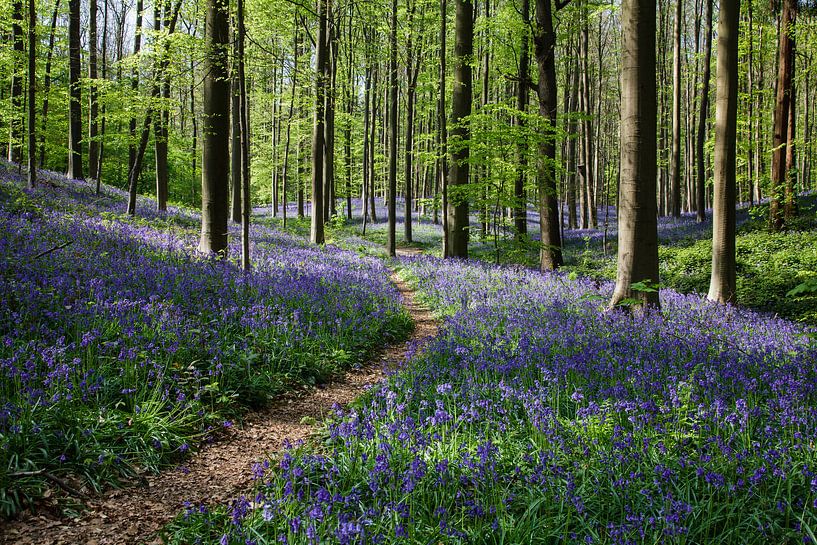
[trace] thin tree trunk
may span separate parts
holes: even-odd
[[[46,58],[45,71],[45,76],[42,93],[43,99],[43,103],[41,127],[40,139],[39,162],[40,168],[44,168],[46,155],[45,148],[45,137],[46,133],[50,90],[51,82],[51,70],[55,40],[56,25],[59,12],[60,0],[55,0],[54,7],[51,19],[48,50]]]
[[[25,49],[22,25],[23,25],[23,5],[22,0],[12,0],[12,38],[13,50],[11,86],[11,92],[10,96],[12,108],[10,123],[10,134],[8,148],[8,161],[20,164],[22,158],[23,136],[23,73]]]
[[[336,101],[336,81],[338,50],[338,42],[332,18],[331,6],[328,11],[327,34],[329,60],[327,64],[327,75],[328,91],[326,95],[325,124],[324,129],[325,133],[324,164],[324,218],[327,220],[336,214],[335,175],[335,123]]]
[[[69,156],[67,177],[74,179],[84,179],[82,151],[82,116],[81,93],[81,73],[80,12],[81,4],[80,0],[69,0]]]
[[[141,48],[143,12],[143,0],[136,0],[136,12],[133,56],[138,59]],[[131,117],[129,123],[129,133],[130,137],[128,170],[129,174],[133,170],[136,159],[136,144],[135,144],[137,125],[137,118]],[[134,95],[137,95],[139,84],[139,69],[138,65],[134,65],[132,69],[131,80],[131,90]]]
[[[240,95],[238,57],[236,53],[237,46],[236,31],[231,30],[231,41],[233,45],[233,53],[230,73],[231,95],[231,105],[230,126],[231,130],[230,161],[230,189],[231,197],[230,218],[233,223],[241,223],[241,158]]]
[[[387,249],[389,256],[396,256],[396,202],[397,180],[397,129],[398,125],[397,116],[398,87],[397,68],[397,0],[392,0],[390,39],[389,82],[389,124],[390,134],[389,145],[388,200],[388,216]]]
[[[319,0],[319,22],[316,46],[315,106],[312,143],[312,173],[311,222],[310,239],[313,244],[324,244],[323,188],[324,180],[325,114],[326,98],[328,84],[327,77],[328,63],[327,24],[328,0]]]
[[[238,31],[237,42],[239,91],[240,99],[239,104],[240,120],[241,178],[241,191],[242,233],[241,237],[242,247],[241,256],[242,270],[246,272],[251,270],[249,237],[250,217],[251,209],[249,140],[250,136],[249,113],[247,98],[245,62],[245,41],[246,31],[244,19],[244,0],[237,0],[237,15]]]
[[[95,181],[98,177],[99,144],[97,139],[98,133],[98,95],[97,80],[98,76],[97,59],[98,36],[97,31],[97,17],[98,13],[97,0],[89,0],[89,27],[88,42],[89,53],[88,60],[89,98],[88,169],[89,177]]]
[[[28,161],[28,169],[27,184],[29,188],[33,188],[36,184],[37,173],[36,166],[36,103],[35,99],[36,81],[36,25],[37,21],[35,0],[28,0],[28,100],[28,136],[27,149]]]
[[[414,34],[413,23],[416,6],[416,1],[411,4],[408,19],[407,58],[406,66],[407,92],[406,139],[405,144],[405,211],[404,234],[406,242],[412,242],[412,218],[414,185],[413,180],[414,173],[413,168],[415,112],[417,80],[420,70],[420,50],[415,51],[413,42]]]
[[[580,39],[581,74],[580,78],[584,118],[582,122],[583,127],[584,151],[583,160],[584,164],[583,175],[584,186],[583,191],[586,195],[586,199],[588,227],[597,228],[598,224],[594,187],[595,175],[593,167],[593,122],[592,117],[593,111],[590,84],[589,49],[589,26],[587,18],[587,6],[583,8],[583,24]]]
[[[438,158],[436,162],[436,185],[440,188],[443,214],[443,257],[450,257],[450,252],[448,218],[447,209],[448,205],[447,198],[448,169],[447,158],[446,95],[446,69],[447,53],[446,48],[447,0],[440,0],[440,27],[439,38],[440,44],[438,82],[437,121],[436,141]],[[434,210],[434,222],[438,222],[438,212],[437,201],[435,197]]]
[[[783,0],[783,10],[780,22],[778,53],[778,71],[776,101],[774,113],[773,153],[772,160],[770,219],[772,227],[777,230],[781,230],[791,212],[790,206],[787,157],[790,133],[789,129],[790,111],[794,103],[794,54],[795,50],[794,39],[794,26],[796,22],[796,0]]]
[[[287,121],[284,159],[282,177],[282,187],[281,191],[283,226],[286,227],[287,221],[287,200],[289,161],[291,142],[291,128],[296,98],[296,85],[300,44],[297,20],[297,15],[294,24],[294,39],[293,68],[290,76],[291,84],[291,92],[289,109]]]
[[[712,0],[704,0],[706,5],[705,46],[702,87],[698,123],[696,146],[696,201],[697,221],[702,222],[706,220],[706,178],[704,148],[709,110],[709,93],[711,66],[712,32]]]
[[[100,195],[101,189],[102,169],[104,153],[104,139],[106,132],[106,118],[107,108],[104,102],[101,109],[101,120],[99,134],[99,149],[97,157],[96,174],[96,193]],[[101,63],[102,80],[105,81],[108,75],[107,70],[108,50],[107,46],[108,36],[108,16],[109,4],[108,0],[104,0],[105,6],[103,12],[102,54]]]
[[[672,126],[671,177],[671,209],[673,217],[679,218],[681,214],[681,26],[682,13],[683,0],[676,0],[676,6],[674,28],[673,67],[673,95]]]
[[[516,107],[520,113],[516,121],[521,133],[525,126],[524,112],[526,112],[529,100],[530,77],[529,73],[530,61],[529,29],[530,25],[530,0],[522,0],[521,7],[521,13],[523,25],[520,40],[519,70],[517,86]],[[527,200],[525,188],[528,150],[527,138],[521,137],[518,152],[518,165],[514,188],[514,219],[515,235],[518,241],[527,235]]]

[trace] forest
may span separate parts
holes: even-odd
[[[809,0],[388,0],[0,0],[0,398],[0,544],[470,544],[817,543],[817,178],[812,168],[817,156],[817,4]]]

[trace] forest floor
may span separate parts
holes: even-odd
[[[289,444],[295,444],[306,439],[316,432],[324,419],[336,405],[345,405],[353,401],[369,388],[382,380],[385,370],[395,367],[437,334],[438,324],[428,309],[416,301],[414,291],[394,273],[391,278],[403,296],[403,302],[415,325],[413,332],[406,341],[387,347],[360,368],[347,372],[343,378],[323,386],[282,395],[268,407],[247,414],[243,426],[230,428],[215,442],[205,446],[179,466],[148,477],[143,485],[107,491],[102,497],[88,500],[83,511],[75,518],[66,519],[46,510],[35,513],[27,511],[20,520],[0,524],[0,544],[52,544],[119,545],[164,542],[157,532],[190,504],[211,506],[228,501],[251,488],[255,466]],[[415,254],[411,249],[400,253]]]

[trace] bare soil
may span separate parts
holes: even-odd
[[[84,510],[75,518],[66,518],[50,513],[47,509],[23,513],[18,520],[0,523],[0,544],[109,545],[125,545],[160,542],[155,533],[181,512],[185,503],[213,505],[227,502],[252,487],[253,465],[281,451],[285,443],[296,443],[307,438],[316,431],[317,424],[330,412],[335,404],[345,405],[382,380],[384,369],[396,367],[437,333],[438,325],[428,309],[417,303],[413,291],[396,276],[391,275],[415,324],[414,332],[408,340],[388,347],[359,369],[350,371],[341,379],[321,387],[285,394],[264,409],[247,414],[243,426],[229,429],[225,435],[192,455],[180,466],[147,477],[143,485],[111,490],[85,501]]]

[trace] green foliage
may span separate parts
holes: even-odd
[[[809,289],[815,282],[817,267],[817,231],[799,231],[779,233],[771,233],[764,231],[751,231],[738,235],[736,244],[737,264],[737,302],[743,305],[775,313],[787,318],[817,324],[817,293]],[[679,248],[664,246],[660,247],[661,279],[670,287],[684,293],[694,292],[705,293],[709,287],[711,259],[711,241],[706,238],[688,247]],[[786,296],[790,293],[799,297]]]

